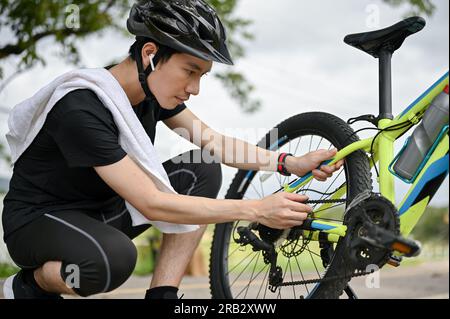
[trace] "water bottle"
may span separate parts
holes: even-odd
[[[438,95],[432,102],[428,110],[426,111],[420,124],[414,131],[412,135],[409,139],[406,146],[393,167],[393,169],[398,175],[407,180],[412,180],[416,174],[420,167],[420,166],[432,147],[445,125],[448,125],[449,119],[449,104],[448,85],[445,90]]]

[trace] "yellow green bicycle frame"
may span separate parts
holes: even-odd
[[[373,144],[373,163],[378,163],[379,171],[378,181],[381,195],[388,199],[397,207],[400,218],[400,228],[402,236],[407,236],[417,223],[424,212],[434,193],[448,174],[449,170],[449,144],[448,125],[439,140],[429,157],[424,163],[406,195],[398,206],[395,201],[395,177],[388,168],[394,159],[394,142],[414,125],[410,125],[403,128],[381,132],[379,135],[353,143],[338,152],[333,160],[326,163],[332,164],[359,150],[369,153]],[[410,121],[417,124],[436,96],[440,94],[449,83],[449,72],[442,77],[421,96],[393,120],[383,119],[379,121],[378,128],[382,130],[391,127]],[[313,240],[318,236],[314,233],[322,232],[327,233],[330,241],[337,242],[339,238],[345,236],[347,228],[342,224],[320,221],[321,213],[315,213],[314,231],[309,232]],[[312,179],[311,173],[283,187],[284,191],[293,193],[297,191]],[[341,199],[347,191],[343,186],[330,199]],[[325,209],[329,203],[318,207],[317,211]]]

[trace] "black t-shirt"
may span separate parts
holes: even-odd
[[[118,143],[119,132],[111,113],[102,103],[93,91],[85,89],[71,92],[61,99],[50,111],[42,128],[27,150],[22,154],[15,164],[8,192],[5,197],[2,219],[5,239],[14,231],[46,213],[57,211],[77,210],[98,211],[104,208],[106,201],[118,195],[98,176],[93,167],[112,164],[124,158],[127,154]],[[133,108],[150,139],[154,142],[157,122],[174,116],[187,108],[183,103],[172,110],[165,110],[156,103],[146,100]]]

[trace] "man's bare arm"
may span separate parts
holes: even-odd
[[[306,197],[297,194],[283,193],[278,193],[260,200],[222,200],[199,197],[165,193],[158,190],[151,179],[130,157],[126,156],[122,160],[110,165],[94,168],[101,178],[120,196],[136,208],[149,220],[170,222],[180,224],[208,224],[229,222],[239,220],[261,222],[268,226],[281,229],[290,228],[302,224],[311,210],[309,206],[302,204]]]
[[[274,151],[267,150],[239,139],[223,135],[211,128],[192,113],[189,109],[186,109],[175,116],[164,121],[169,128],[177,132],[186,139],[203,149],[205,153],[204,156],[209,156],[208,160],[219,162],[231,167],[238,168],[243,170],[276,172],[277,168],[279,153]],[[317,169],[320,164],[326,160],[333,158],[337,150],[319,150],[300,156],[288,156],[286,159],[286,167],[289,172],[298,176],[302,176],[308,172],[312,171],[314,178],[320,181],[324,181],[343,165],[344,161],[340,161],[333,165],[323,165]]]
[[[279,153],[267,150],[239,139],[223,135],[211,128],[204,122],[197,117],[191,110],[186,109],[178,114],[164,121],[167,126],[178,134],[199,147],[213,156],[215,160],[228,166],[245,170],[276,171],[277,162]]]

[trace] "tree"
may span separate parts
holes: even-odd
[[[79,40],[92,35],[100,35],[104,31],[112,28],[127,34],[125,27],[117,23],[125,17],[134,1],[128,0],[98,0],[94,1],[80,0],[76,1],[70,0],[55,1],[51,0],[33,1],[24,0],[14,1],[0,0],[0,29],[9,31],[13,36],[9,43],[0,47],[0,62],[8,57],[15,56],[20,58],[17,69],[0,84],[0,92],[18,75],[39,63],[46,65],[46,59],[39,50],[37,44],[44,39],[51,38],[60,50],[59,54],[70,63],[77,65],[80,61],[79,51],[76,44]],[[230,48],[235,59],[242,57],[244,52],[241,42],[253,38],[246,30],[251,21],[241,19],[234,16],[234,12],[239,0],[208,0],[210,4],[216,8],[228,31]],[[261,103],[250,98],[251,92],[255,89],[246,80],[244,75],[229,71],[216,75],[224,83],[232,97],[236,99],[246,112],[255,111]],[[0,80],[4,78],[1,66],[0,67]]]
[[[431,16],[434,12],[436,8],[434,4],[433,4],[431,0],[382,0],[385,2],[389,4],[394,6],[398,6],[406,4],[410,6],[409,12],[407,12],[407,15],[416,15],[425,14],[429,16]]]

